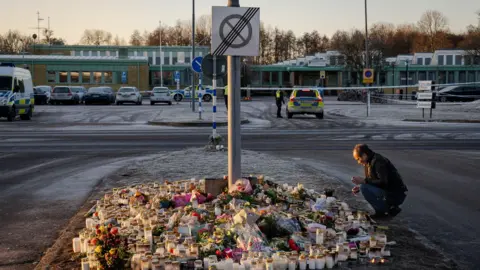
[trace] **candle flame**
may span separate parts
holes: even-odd
[[[385,263],[385,259],[382,258],[380,261],[380,263],[383,263],[381,264]]]
[[[373,264],[376,262],[375,258],[372,258],[370,262]]]

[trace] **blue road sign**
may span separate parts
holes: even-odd
[[[121,78],[122,84],[125,84],[127,81],[127,73],[126,72],[122,72],[122,77]]]
[[[180,72],[179,71],[175,71],[174,78],[176,79],[174,80],[178,82],[179,80],[180,82]]]
[[[370,71],[366,71],[365,74],[366,77],[369,78],[372,76],[372,72]]]
[[[201,67],[202,65],[203,57],[199,56],[199,57],[194,58],[191,65],[192,66],[192,70],[198,73],[202,73],[202,67]]]

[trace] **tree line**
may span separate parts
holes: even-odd
[[[448,18],[438,11],[430,10],[423,14],[417,23],[411,24],[396,25],[389,23],[377,23],[370,26],[368,38],[369,52],[369,60],[371,67],[382,69],[385,65],[384,59],[402,54],[411,54],[417,52],[432,52],[439,49],[465,49],[480,65],[480,12],[477,13],[479,24],[467,26],[465,31],[461,33],[455,33],[449,30]],[[359,70],[365,67],[365,31],[358,29],[336,31],[330,38],[316,30],[297,36],[290,30],[286,30],[270,27],[261,22],[260,31],[260,55],[247,60],[251,64],[270,64],[329,50],[338,50],[343,56],[341,63],[354,70]],[[89,29],[85,30],[78,44],[87,45],[120,45],[147,46],[159,46],[160,42],[163,46],[190,46],[192,33],[191,28],[191,21],[184,21],[178,20],[174,26],[159,25],[152,32],[135,30],[128,39],[128,44],[125,39],[118,36],[113,37],[112,33],[99,29]],[[18,31],[10,31],[4,35],[0,35],[0,53],[17,53],[25,50],[33,41],[31,37],[22,36]],[[203,15],[196,20],[195,44],[203,46],[211,46],[211,16]],[[44,34],[40,43],[49,44],[65,44],[62,38],[55,38],[53,32]]]

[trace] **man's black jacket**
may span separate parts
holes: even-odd
[[[409,190],[404,183],[402,178],[395,167],[388,159],[377,153],[374,153],[365,167],[365,182],[376,186],[384,190],[389,193],[403,193]]]

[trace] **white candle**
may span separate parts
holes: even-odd
[[[322,255],[317,255],[316,260],[315,270],[316,269],[324,269],[325,265],[325,257]]]
[[[231,259],[227,259],[226,261],[225,259],[224,265],[224,269],[227,270],[233,270],[233,260]]]
[[[306,270],[306,261],[305,259],[301,259],[299,262],[299,266],[300,270]]]
[[[316,265],[316,259],[312,256],[310,257],[309,257],[308,261],[308,265],[309,269],[315,269]]]
[[[81,264],[81,269],[84,270],[90,270],[90,267],[88,258],[83,258]]]
[[[219,206],[215,206],[214,212],[215,210],[215,216],[220,216],[222,213],[222,211],[220,207]]]
[[[328,269],[332,269],[334,265],[334,261],[332,256],[331,255],[327,255],[326,260],[326,266]]]
[[[290,260],[288,264],[288,270],[296,270],[296,260]]]
[[[72,243],[73,241],[73,249],[74,253],[78,253],[81,252],[81,246],[82,244],[80,238],[73,238]]]
[[[316,244],[319,245],[323,245],[324,239],[324,234],[323,230],[319,229],[317,229],[316,232]]]

